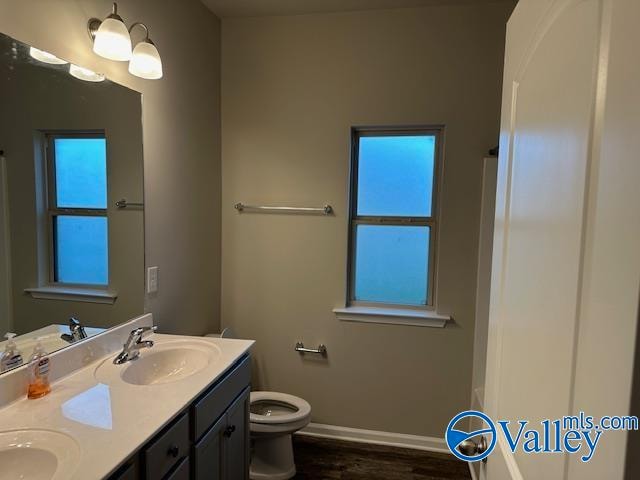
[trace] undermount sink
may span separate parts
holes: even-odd
[[[113,365],[109,359],[96,369],[96,378],[102,382],[108,371],[119,370],[122,381],[134,385],[156,385],[170,383],[182,380],[199,372],[217,359],[220,355],[220,351],[217,346],[208,343],[195,341],[175,341],[155,345],[149,349],[142,350],[139,357],[122,365]]]
[[[73,438],[65,434],[47,430],[26,429],[0,432],[0,480],[18,479],[41,480],[54,480],[70,478],[79,463],[81,453],[79,446]]]

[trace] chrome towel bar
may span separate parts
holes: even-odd
[[[123,198],[115,203],[115,206],[120,209],[126,208],[129,207],[144,207],[144,203],[139,203],[129,202],[125,199]]]
[[[240,212],[247,210],[254,211],[261,211],[269,213],[306,213],[328,215],[334,212],[332,206],[328,204],[322,207],[299,207],[277,206],[264,206],[246,205],[242,203],[237,203],[233,207]]]
[[[313,349],[305,348],[303,343],[301,342],[297,342],[295,346],[295,351],[296,351],[302,354],[306,353],[310,353],[319,354],[323,356],[327,356],[327,350],[325,345],[324,344],[320,344],[317,349]]]

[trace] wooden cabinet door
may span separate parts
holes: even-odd
[[[250,391],[247,387],[226,412],[225,442],[224,447],[226,468],[224,478],[227,480],[241,480],[248,479],[249,467],[249,407]]]
[[[226,419],[226,415],[223,415],[196,445],[194,449],[193,459],[194,467],[194,478],[197,480],[221,480],[228,477],[224,477],[224,465],[223,446],[225,438],[224,433],[227,426]]]

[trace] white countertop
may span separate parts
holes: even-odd
[[[43,398],[34,400],[23,399],[13,402],[0,410],[0,431],[24,429],[51,430],[67,434],[76,441],[80,449],[79,462],[72,477],[66,477],[65,480],[83,480],[104,478],[110,474],[145,443],[158,432],[250,349],[254,341],[199,337],[193,337],[155,334],[149,337],[158,345],[187,339],[211,345],[212,349],[220,351],[217,358],[201,370],[186,378],[170,383],[150,385],[133,385],[125,382],[116,375],[98,375],[103,383],[96,379],[96,369],[106,361],[110,362],[116,354],[112,353],[61,379],[52,384],[52,392]],[[141,357],[154,349],[141,351]]]

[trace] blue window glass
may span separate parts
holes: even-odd
[[[398,135],[394,136],[359,136],[357,204],[357,216],[388,216],[429,217],[432,213],[432,197],[434,178],[435,152],[435,135]]]
[[[106,138],[57,138],[54,141],[55,159],[56,205],[61,208],[84,208],[103,209],[107,208]]]
[[[358,301],[414,305],[423,305],[427,302],[429,244],[430,228],[421,226],[361,225],[356,226],[355,239],[355,272],[354,299]]]
[[[107,217],[99,216],[70,216],[60,215],[53,218],[55,222],[54,228],[56,249],[55,268],[55,281],[63,283],[101,285],[108,285],[108,234]]]

